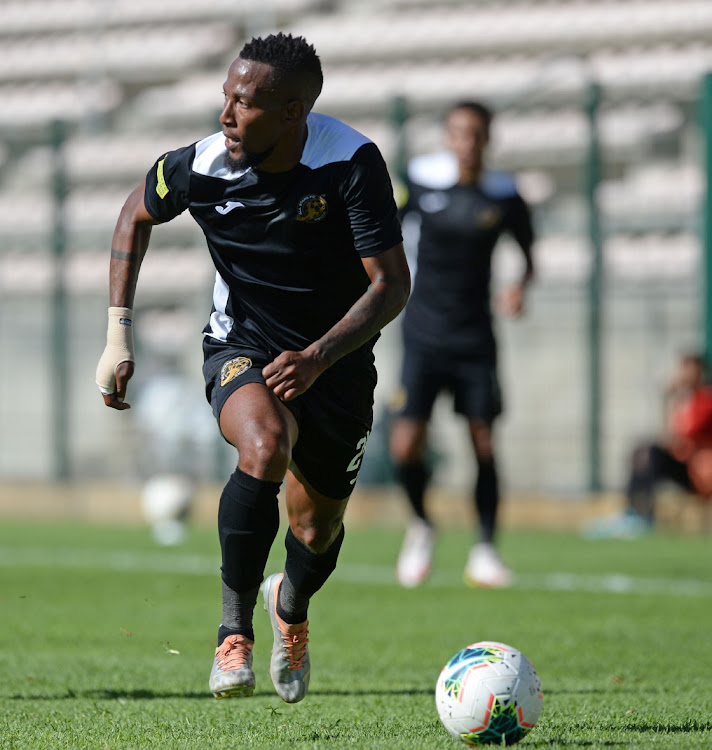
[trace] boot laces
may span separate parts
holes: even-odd
[[[221,670],[226,671],[237,670],[246,665],[252,650],[251,645],[247,639],[243,640],[240,636],[227,636],[221,645],[216,650],[217,663]]]
[[[282,632],[281,637],[288,662],[288,670],[293,671],[302,669],[307,650],[308,638],[308,630],[305,628],[302,632],[290,634]]]

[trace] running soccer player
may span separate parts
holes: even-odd
[[[372,350],[381,328],[398,314],[408,299],[410,280],[391,183],[383,160],[375,144],[342,122],[310,111],[322,88],[321,63],[313,47],[302,38],[279,33],[247,42],[227,72],[220,132],[161,156],[121,210],[111,248],[108,342],[96,372],[107,407],[126,409],[126,386],[133,373],[132,310],[138,272],[153,225],[168,221],[187,209],[202,228],[217,271],[210,317],[204,331],[204,372],[207,394],[223,437],[238,450],[238,463],[219,500],[218,525],[222,557],[222,618],[209,686],[215,697],[251,695],[256,684],[252,664],[254,610],[268,555],[280,525],[277,497],[284,478],[289,521],[284,572],[269,576],[261,587],[274,635],[269,673],[278,693],[287,703],[303,700],[309,685],[308,604],[335,568],[344,535],[343,516],[358,474],[372,422],[373,393],[376,377]]]
[[[425,456],[428,424],[435,399],[442,390],[454,395],[454,411],[467,419],[475,459],[479,469],[473,495],[479,522],[479,543],[472,547],[464,572],[467,584],[493,587],[510,585],[513,576],[494,548],[497,512],[500,496],[492,430],[495,419],[501,412],[501,397],[497,374],[497,351],[491,312],[490,285],[492,253],[502,232],[511,232],[523,253],[524,269],[520,282],[505,291],[499,301],[502,311],[518,317],[523,311],[525,290],[534,274],[532,255],[533,233],[529,211],[509,174],[484,170],[484,154],[489,138],[492,116],[488,108],[477,102],[462,102],[449,109],[444,126],[449,153],[418,157],[410,162],[408,172],[408,198],[402,214],[416,216],[420,226],[413,291],[402,321],[404,348],[401,379],[404,400],[391,425],[390,455],[413,512],[397,562],[397,577],[402,586],[418,586],[430,572],[435,530],[424,503],[430,475]]]

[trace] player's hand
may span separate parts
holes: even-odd
[[[499,296],[497,300],[497,308],[503,313],[512,317],[517,318],[523,314],[524,310],[524,290],[522,286],[517,285],[505,289]]]
[[[116,392],[108,394],[102,393],[105,405],[118,410],[125,410],[130,408],[130,404],[124,401],[128,383],[134,373],[134,362],[127,361],[119,364],[116,369],[115,373],[116,383]]]
[[[304,351],[284,351],[270,363],[264,367],[262,373],[265,378],[266,384],[278,398],[284,401],[292,400],[306,391],[326,368],[320,360]]]

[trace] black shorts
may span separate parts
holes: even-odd
[[[304,394],[283,404],[293,413],[299,428],[299,436],[292,452],[292,460],[305,479],[319,492],[328,497],[339,500],[348,498],[354,488],[373,421],[373,393],[375,386],[375,369],[358,373],[337,364],[319,377]],[[204,359],[203,370],[206,386],[206,395],[219,425],[220,412],[230,395],[247,383],[266,383],[261,371],[274,357],[254,347],[222,342],[206,336],[203,343]]]
[[[411,345],[405,345],[401,378],[402,393],[396,413],[400,416],[425,419],[429,419],[436,398],[441,391],[451,392],[454,397],[454,411],[470,419],[479,419],[491,424],[502,411],[502,400],[496,364],[491,358],[445,354]]]

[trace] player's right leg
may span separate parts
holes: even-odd
[[[397,477],[404,490],[412,512],[412,517],[406,530],[396,565],[396,576],[399,583],[406,587],[414,587],[423,582],[430,571],[435,538],[434,528],[425,508],[425,494],[431,476],[424,459],[427,430],[427,423],[425,419],[397,416],[392,421],[390,433],[390,453]]]
[[[430,572],[435,538],[434,524],[428,514],[425,500],[430,478],[430,470],[426,461],[426,445],[428,421],[439,390],[446,385],[448,374],[440,358],[407,342],[402,365],[400,403],[390,423],[389,448],[391,460],[398,481],[402,487],[411,511],[411,519],[406,530],[396,565],[396,578],[402,586],[413,587],[422,583]]]
[[[268,555],[279,526],[277,495],[290,461],[292,447],[297,435],[296,421],[287,408],[258,380],[231,387],[229,393],[220,393],[217,398],[224,397],[218,409],[220,428],[226,440],[238,449],[239,463],[224,489],[220,499],[218,522],[222,559],[222,619],[218,634],[218,645],[209,681],[210,689],[216,697],[251,695],[255,684],[254,674],[251,667],[254,638],[252,618]]]

